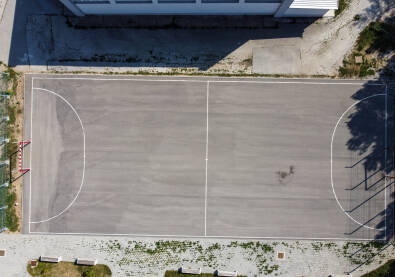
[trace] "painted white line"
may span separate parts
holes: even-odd
[[[273,237],[241,236],[203,236],[181,235],[163,235],[147,234],[143,234],[111,233],[72,233],[50,232],[31,232],[31,234],[52,235],[71,235],[94,236],[124,236],[143,237],[166,238],[178,238],[182,239],[183,238],[192,239],[196,238],[197,239],[232,239],[249,240],[247,239],[256,240],[266,240],[264,239],[271,240],[321,240],[323,241],[328,240],[351,241],[374,241],[372,240],[381,241],[385,239],[377,239],[355,238],[335,238],[337,237],[330,238],[308,237]]]
[[[200,80],[194,79],[190,80],[186,79],[154,79],[132,78],[98,78],[76,77],[34,77],[35,79],[48,80],[80,80],[103,81],[125,81],[148,82],[177,82],[206,83],[208,80]],[[379,86],[383,86],[383,83],[378,83],[368,84],[361,82],[313,82],[291,81],[268,81],[246,80],[210,80],[210,82],[223,83],[246,83],[269,84],[290,84],[325,85],[356,85]]]
[[[267,84],[294,84],[315,85],[357,85],[361,86],[362,85],[367,85],[363,83],[358,83],[354,82],[354,83],[349,82],[341,83],[343,82],[336,83],[338,82],[306,82],[298,81],[300,82],[290,81],[262,81],[238,80],[230,80],[232,81],[226,80],[213,80],[209,82],[224,83],[246,83]],[[367,84],[370,86],[383,86],[383,84]]]
[[[363,101],[374,97],[380,96],[384,96],[387,94],[376,94],[364,98],[358,101],[357,101],[348,107],[343,113],[338,120],[333,130],[331,140],[331,145],[330,162],[331,184],[333,193],[336,201],[338,205],[345,215],[351,219],[354,222],[359,225],[369,229],[376,230],[382,230],[382,228],[378,229],[373,227],[368,226],[356,220],[347,212],[344,209],[340,203],[338,199],[334,188],[333,175],[333,142],[337,127],[344,116],[349,110],[359,103]]]
[[[83,169],[81,183],[78,191],[76,195],[66,208],[56,215],[51,217],[44,220],[35,221],[31,221],[29,220],[31,224],[34,224],[46,222],[56,218],[63,214],[65,212],[74,204],[80,193],[84,183],[85,171],[86,156],[85,145],[86,136],[85,135],[85,130],[81,119],[79,115],[73,106],[62,96],[52,91],[42,88],[33,88],[33,90],[43,91],[48,92],[58,97],[68,104],[68,105],[73,111],[77,117],[81,126],[82,131],[83,135]]]
[[[349,83],[321,82],[303,82],[281,81],[251,81],[243,80],[239,81],[217,80],[211,80],[211,82],[226,83],[251,83],[274,84],[301,84],[324,85],[364,85],[364,83]],[[152,82],[209,82],[204,80],[169,80],[147,79],[128,79],[92,78],[44,78],[36,77],[35,79],[53,79],[76,80],[84,80],[119,81],[129,81]],[[82,182],[78,194],[69,207],[65,208],[68,209],[72,205],[77,198],[80,191],[82,187],[83,181]],[[85,132],[84,134],[84,170],[85,168]],[[382,84],[365,84],[371,86],[382,86]],[[206,155],[206,180],[207,178],[207,157]],[[331,178],[332,176],[332,154],[331,156]],[[34,222],[30,222],[30,217],[29,220],[30,223],[39,223],[45,221]],[[206,209],[207,205],[205,202],[205,218],[206,216]],[[60,214],[56,216],[49,219],[45,220],[46,221],[50,220],[60,215]],[[82,122],[77,114],[81,124],[84,133]],[[119,234],[122,235],[132,235],[130,234]],[[206,225],[205,227],[205,237],[206,235]],[[332,153],[332,144],[331,145],[331,155]],[[207,180],[206,182],[206,191],[207,189]],[[336,199],[339,205],[340,204],[337,198]],[[333,143],[333,137],[334,133],[332,136],[332,141]],[[30,231],[30,224],[29,225],[29,233]],[[303,238],[295,238],[298,239],[305,239]],[[335,238],[327,238],[330,239],[337,239]],[[338,124],[337,123],[335,129],[336,129]],[[333,181],[332,183],[332,189],[333,187]],[[340,206],[343,211],[344,212],[343,208]],[[316,239],[315,237],[310,239]],[[342,240],[344,238],[339,238]],[[349,238],[345,240],[350,240]],[[261,237],[257,237],[258,239]],[[32,89],[33,91],[33,84]],[[71,106],[74,111],[73,107]],[[370,228],[369,226],[366,227]],[[30,177],[31,180],[31,174]],[[30,184],[31,187],[31,181]]]
[[[21,229],[22,230],[24,223],[24,203],[26,199],[25,195],[26,191],[24,190],[22,190],[22,194],[21,209],[21,219],[22,224]],[[23,99],[26,99],[25,95],[26,89],[26,77],[24,74],[23,79],[24,79],[23,94]],[[25,129],[23,125],[22,132],[22,138],[24,138],[25,133],[24,131]],[[23,113],[24,119],[23,117],[23,122],[25,118],[25,113]],[[22,185],[24,188],[24,183],[22,179]]]
[[[388,100],[388,91],[387,89],[388,85],[386,85],[385,88],[385,138],[384,160],[384,166],[385,174],[387,174],[387,157],[388,145],[387,136],[388,132],[387,128],[388,114],[388,106],[387,108]],[[385,235],[384,238],[387,238],[387,212],[386,214],[387,206],[386,196],[387,192],[387,178],[384,178],[385,182],[384,199],[384,206],[385,216],[384,220],[385,222],[384,231]]]
[[[148,82],[189,82],[194,83],[192,82],[199,83],[205,83],[208,81],[204,80],[196,80],[178,79],[180,80],[174,79],[153,79],[133,78],[95,78],[75,77],[35,77],[35,79],[48,80],[80,80],[101,81],[127,81]]]
[[[31,223],[30,225],[31,219],[32,191],[32,158],[33,138],[33,96],[34,92],[33,88],[34,78],[32,78],[31,85],[31,104],[30,127],[30,138],[31,142],[30,151],[29,164],[30,162],[29,168],[30,166],[29,183],[29,217],[28,224],[29,234],[31,231]]]
[[[208,184],[208,142],[209,122],[209,86],[210,82],[208,81],[207,80],[206,95],[206,144],[205,163],[205,201],[204,220],[204,228],[205,232],[204,235],[207,236],[207,200],[208,188],[207,190]]]

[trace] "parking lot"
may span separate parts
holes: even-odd
[[[25,115],[24,138],[32,142],[24,148],[24,167],[31,169],[24,176],[23,232],[46,234],[95,234],[182,237],[341,239],[383,239],[386,231],[386,213],[392,180],[384,177],[391,168],[388,135],[393,125],[388,123],[392,113],[388,100],[390,96],[384,84],[359,81],[346,81],[319,79],[300,79],[164,77],[56,75],[36,75],[25,75]]]

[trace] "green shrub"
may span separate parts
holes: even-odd
[[[343,66],[339,67],[338,72],[340,77],[356,77],[354,76],[363,77],[370,76],[375,74],[375,69],[377,65],[377,60],[375,59],[370,59],[368,58],[364,55],[362,55],[362,63],[360,64],[355,63],[355,56],[361,56],[361,53],[355,52],[354,51],[348,58],[343,60]]]
[[[374,75],[375,73],[374,69],[372,69],[372,64],[364,60],[364,61],[361,65],[359,71],[359,77],[365,77],[370,75]]]
[[[357,41],[357,50],[360,51],[368,47],[370,51],[379,50],[377,51],[384,52],[388,50],[395,50],[395,36],[393,35],[395,32],[395,28],[388,24],[380,22],[371,22],[360,34]]]
[[[349,4],[349,0],[339,0],[338,4],[338,8],[339,9],[335,10],[335,17],[342,13],[348,6]]]
[[[18,73],[11,68],[9,67],[8,66],[6,70],[5,70],[7,81],[12,81],[16,80],[16,79],[18,75]]]

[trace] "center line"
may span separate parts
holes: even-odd
[[[209,81],[207,81],[206,94],[206,144],[205,163],[205,203],[204,218],[204,222],[205,236],[207,236],[207,195],[208,175],[208,141],[209,121]]]

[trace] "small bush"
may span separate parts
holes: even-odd
[[[12,81],[16,80],[16,79],[18,75],[18,73],[11,68],[9,67],[8,66],[6,70],[5,70],[7,81]]]
[[[353,17],[353,21],[359,21],[360,20],[360,16],[361,15],[357,14]]]
[[[92,268],[91,268],[87,269],[87,270],[83,272],[82,276],[85,277],[95,277],[95,273]]]
[[[374,75],[375,72],[373,68],[372,69],[373,64],[368,62],[365,59],[364,62],[360,65],[359,72],[358,76],[361,77],[365,77],[370,75]]]
[[[15,96],[15,94],[14,90],[10,89],[8,90],[7,90],[6,94],[7,94],[11,97]]]

